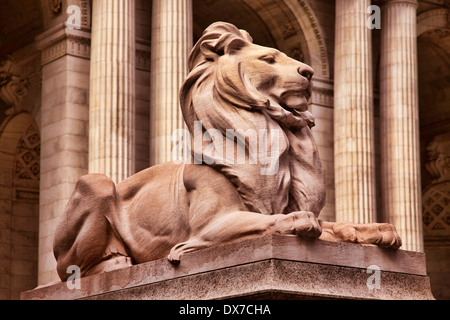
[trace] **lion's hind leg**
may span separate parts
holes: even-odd
[[[194,251],[206,248],[212,245],[211,244],[211,243],[207,241],[202,240],[198,238],[194,238],[186,242],[180,243],[176,245],[172,248],[168,257],[169,261],[173,263],[179,263],[181,255]]]
[[[119,209],[118,198],[116,192],[115,184],[106,176],[97,174],[91,174],[83,177],[79,180],[71,197],[61,217],[55,233],[54,246],[54,254],[57,261],[57,271],[62,281],[66,281],[71,274],[66,273],[69,266],[76,266],[80,268],[82,277],[95,273],[121,268],[132,263],[122,242],[114,232],[105,214]]]

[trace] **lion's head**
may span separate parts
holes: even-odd
[[[309,99],[311,95],[311,79],[314,73],[313,69],[304,63],[294,60],[278,50],[253,44],[252,39],[246,31],[240,30],[228,23],[219,22],[211,25],[205,32],[192,51],[189,60],[189,66],[192,71],[185,83],[181,93],[182,107],[185,118],[190,129],[193,121],[203,119],[205,115],[199,114],[195,117],[197,110],[190,110],[192,99],[195,99],[201,86],[206,87],[212,83],[217,103],[247,110],[263,112],[268,115],[282,125],[289,127],[302,127],[306,124],[312,127],[314,122],[313,117],[307,112]],[[196,95],[191,94],[194,89]]]
[[[250,34],[228,23],[218,22],[208,27],[191,52],[189,59],[190,72],[180,92],[181,107],[185,121],[191,134],[195,135],[195,123],[201,122],[203,133],[209,130],[219,130],[227,141],[227,130],[235,129],[241,132],[231,139],[236,138],[235,147],[245,149],[249,161],[245,164],[225,163],[216,158],[213,167],[225,174],[235,185],[249,208],[266,214],[281,213],[287,210],[296,210],[319,211],[323,207],[324,189],[312,183],[317,190],[312,190],[300,180],[312,181],[311,175],[318,176],[322,185],[323,179],[315,145],[309,130],[314,126],[314,119],[308,110],[308,101],[311,95],[311,79],[314,73],[311,67],[293,59],[278,50],[254,44]],[[261,163],[251,163],[252,154],[261,154],[260,148],[250,150],[248,138],[244,133],[250,131],[256,132],[267,131],[268,135],[266,142],[271,156],[277,159],[277,171],[272,175],[262,176],[260,172]],[[203,156],[205,149],[211,145],[203,143],[202,150],[193,149],[194,157]],[[292,167],[295,161],[305,168],[310,165],[306,173]],[[307,143],[298,143],[300,134],[302,139],[307,135]],[[226,145],[225,141],[221,141],[219,149]],[[308,204],[316,201],[315,205]]]

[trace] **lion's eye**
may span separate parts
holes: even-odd
[[[274,64],[276,61],[274,56],[270,55],[268,56],[263,56],[259,58],[261,60],[266,62],[270,64]]]

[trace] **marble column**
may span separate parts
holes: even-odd
[[[134,125],[135,101],[135,0],[94,0],[93,5],[91,56],[89,139],[89,173],[103,173],[117,183],[134,174],[135,160]]]
[[[403,250],[423,251],[421,208],[421,194],[419,140],[418,87],[418,76],[416,18],[417,0],[391,0],[385,2],[382,8],[381,50],[380,86],[381,149],[382,167],[382,190],[383,212],[384,218],[395,225],[403,241]]]
[[[152,48],[150,114],[151,121],[150,128],[151,132],[150,163],[153,165],[171,161],[172,143],[172,134],[175,130],[184,128],[184,122],[179,103],[179,91],[188,71],[188,56],[193,44],[193,33],[192,0],[153,0],[152,27]]]
[[[336,7],[335,48],[334,121],[335,184],[336,214],[336,221],[348,221],[358,223],[367,223],[374,222],[376,218],[374,159],[373,106],[372,54],[371,43],[371,30],[365,26],[368,18],[367,9],[370,5],[370,0],[336,0]]]

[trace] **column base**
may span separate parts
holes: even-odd
[[[21,300],[72,300],[76,299],[97,300],[199,300],[226,299],[387,299],[391,300],[408,299],[433,299],[425,267],[425,257],[424,253],[384,249],[372,246],[301,239],[295,236],[269,236],[237,242],[215,248],[207,249],[187,254],[182,257],[180,264],[176,266],[163,259],[83,278],[80,282],[80,289],[70,290],[65,282],[56,284],[21,293]],[[374,265],[380,268],[378,281],[374,278],[378,275],[366,269]]]

